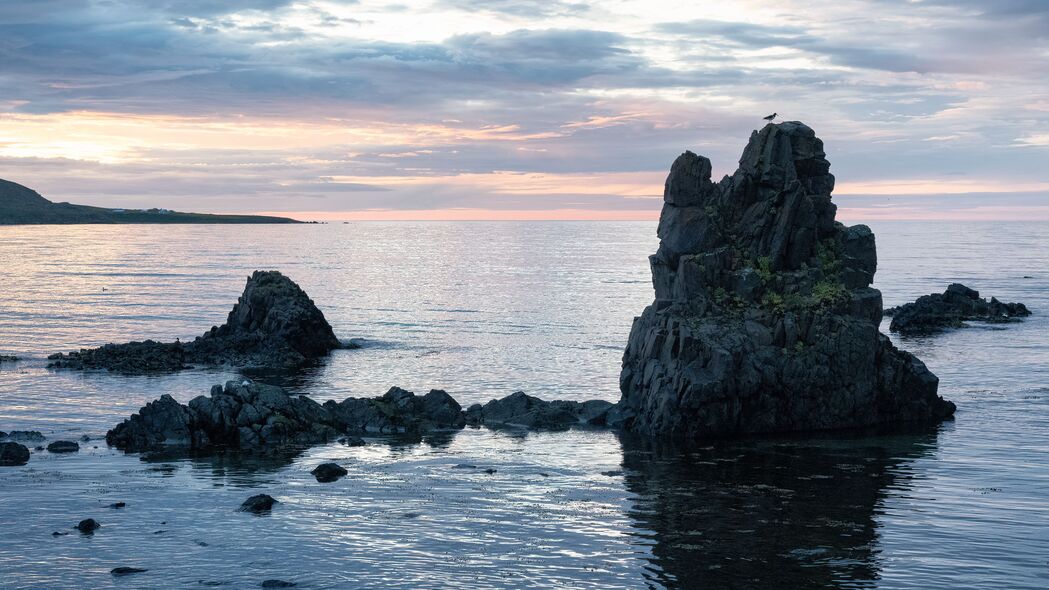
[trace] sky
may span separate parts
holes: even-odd
[[[840,0],[824,3],[796,0],[694,2],[601,0],[447,0],[388,2],[339,0],[5,0],[0,3],[0,177],[27,185],[52,200],[121,208],[159,207],[196,212],[274,213],[315,220],[386,219],[656,219],[669,164],[686,148],[711,158],[716,178],[733,171],[749,135],[768,113],[808,123],[823,140],[838,182],[834,197],[844,219],[1049,219],[1049,0]]]

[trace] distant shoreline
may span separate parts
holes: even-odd
[[[27,225],[119,225],[128,224],[297,224],[306,222],[284,217],[255,215],[230,215],[181,212],[158,208],[142,209],[128,209],[106,208],[66,203],[54,203],[33,190],[17,183],[0,179],[0,226]]]

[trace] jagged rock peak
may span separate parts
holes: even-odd
[[[687,151],[673,163],[667,181],[658,231],[660,249],[650,258],[656,301],[635,321],[625,353],[621,378],[622,398],[615,411],[625,428],[649,432],[694,436],[866,426],[901,421],[927,421],[953,414],[954,405],[936,396],[937,380],[917,358],[896,349],[877,329],[882,317],[880,292],[870,287],[877,266],[874,234],[864,225],[847,227],[835,221],[836,206],[830,200],[834,182],[822,143],[811,128],[797,121],[768,125],[752,134],[734,173],[714,184],[710,161]]]

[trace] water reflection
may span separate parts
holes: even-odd
[[[937,431],[915,433],[856,438],[765,439],[698,447],[622,436],[626,487],[637,496],[631,514],[640,530],[636,534],[652,543],[652,562],[645,572],[651,587],[686,588],[874,588],[880,572],[877,517],[887,496],[909,486],[913,476],[907,469],[912,461],[935,450]]]

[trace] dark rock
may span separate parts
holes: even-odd
[[[348,436],[339,439],[338,442],[347,446],[354,447],[360,446],[364,446],[368,443],[362,438],[357,436]]]
[[[176,371],[187,367],[187,363],[280,369],[291,369],[305,365],[342,346],[321,312],[298,285],[277,271],[256,271],[248,280],[244,291],[223,325],[212,329],[189,343],[162,343],[149,340],[124,344],[109,344],[99,348],[48,356],[52,368],[101,369],[125,373],[144,373]]]
[[[114,509],[120,509],[126,507],[126,503],[124,502],[118,502],[111,504],[107,507]]]
[[[80,532],[84,534],[92,534],[98,529],[102,527],[96,520],[88,518],[81,521],[77,524],[75,528]]]
[[[83,442],[89,442],[91,439],[89,435],[83,435],[80,437],[80,441]]]
[[[263,494],[258,495],[252,496],[243,502],[239,509],[240,511],[253,513],[257,514],[270,512],[274,504],[279,503],[269,495]]]
[[[26,464],[30,458],[30,453],[28,448],[20,443],[12,442],[0,442],[0,466],[16,466]]]
[[[19,360],[20,360],[19,357],[12,355],[0,355],[0,362],[15,362]]]
[[[26,442],[41,442],[47,439],[38,431],[10,431],[6,437],[0,437],[1,438]]]
[[[47,450],[52,453],[70,453],[79,451],[79,443],[72,441],[56,441],[51,443],[47,446]]]
[[[297,586],[297,584],[293,582],[290,582],[278,579],[270,579],[262,582],[261,585],[262,588],[288,588]]]
[[[565,401],[545,401],[521,392],[516,392],[504,398],[490,401],[474,412],[478,424],[494,427],[507,426],[534,429],[562,429],[581,424],[603,424],[607,413],[614,404],[597,400],[585,402]]]
[[[111,574],[115,576],[124,576],[139,573],[143,573],[148,571],[148,569],[138,568],[132,567],[122,566],[111,569]]]
[[[938,380],[916,357],[895,348],[878,330],[882,312],[880,292],[870,287],[877,264],[874,235],[866,226],[846,227],[834,221],[836,209],[830,198],[834,183],[821,143],[812,130],[799,122],[787,122],[754,132],[734,174],[712,185],[708,166],[686,152],[672,167],[658,230],[660,248],[650,259],[656,300],[634,322],[623,360],[620,403],[604,413],[605,423],[632,431],[692,438],[727,435],[861,427],[900,422],[933,422],[953,415],[955,405],[936,396]]]
[[[890,309],[884,313],[893,317],[889,327],[891,331],[903,334],[917,334],[934,332],[949,328],[963,327],[966,321],[976,321],[996,323],[1012,322],[1032,314],[1023,303],[1003,303],[992,297],[990,301],[979,297],[979,292],[958,283],[949,285],[944,293],[921,296],[914,302]]]
[[[324,483],[333,482],[348,474],[347,470],[335,463],[323,463],[314,468],[311,472],[318,482]]]
[[[61,536],[65,536],[69,534],[68,532],[64,532],[54,531],[52,534],[53,537]]]
[[[339,403],[331,401],[321,405],[306,396],[290,396],[279,387],[248,382],[228,381],[224,387],[213,386],[210,397],[200,396],[183,406],[167,395],[149,404],[107,433],[106,441],[111,445],[129,451],[142,451],[168,446],[184,447],[195,450],[213,450],[221,448],[250,449],[286,445],[305,445],[335,440],[343,433],[419,434],[437,430],[462,428],[465,423],[459,404],[443,391],[435,390],[421,397],[399,388],[393,388],[382,397],[370,399],[350,398]],[[365,443],[355,435],[343,438],[351,446]]]
[[[472,464],[457,464],[452,467],[454,469],[477,469],[477,466]]]
[[[496,469],[492,468],[488,468],[482,471],[485,473],[491,475],[491,474],[495,474],[497,471]]]

